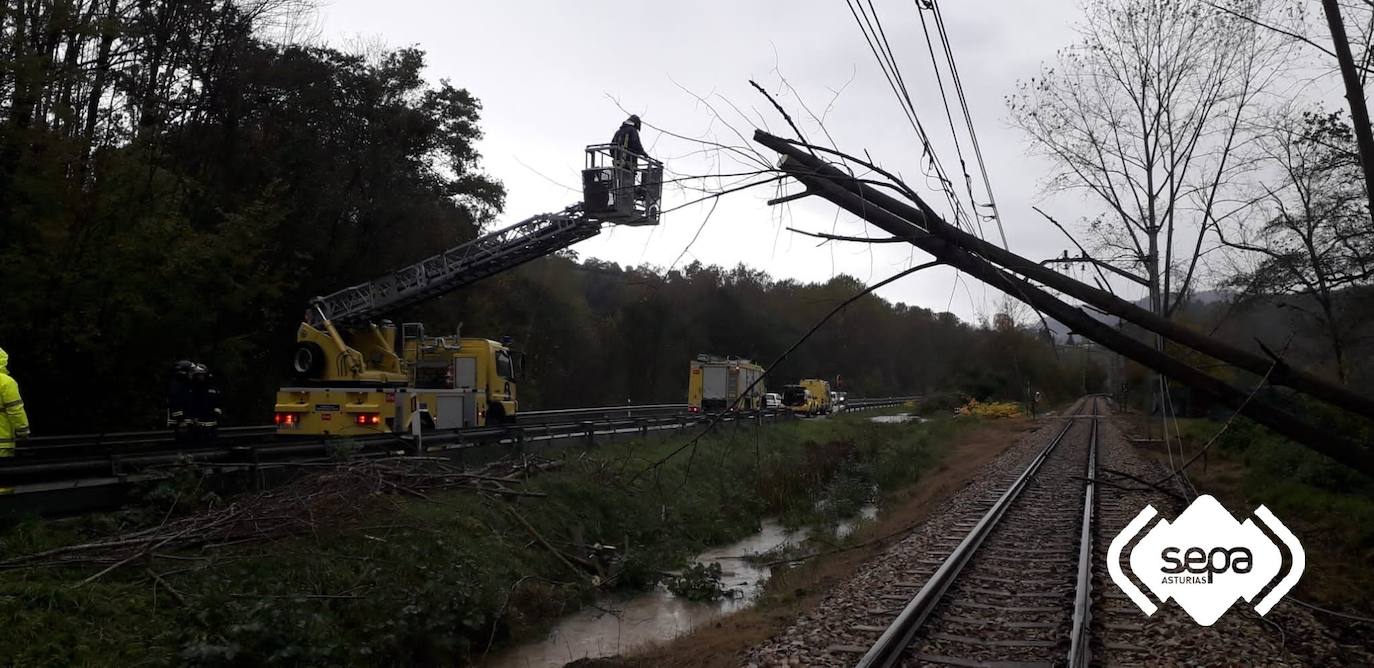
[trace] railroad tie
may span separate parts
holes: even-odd
[[[1054,665],[1049,662],[990,661],[984,661],[923,653],[918,653],[914,655],[917,661],[921,662],[957,666],[965,668],[1050,668]]]
[[[989,647],[1042,648],[1054,648],[1061,644],[1058,640],[1007,640],[987,639],[940,632],[928,633],[927,638],[933,640],[939,640],[969,645]]]
[[[1024,621],[999,621],[949,615],[945,615],[941,619],[947,622],[976,626],[986,626],[990,624],[995,624],[1000,627],[1034,629],[1058,629],[1064,624],[1052,622]]]
[[[826,652],[830,654],[851,654],[862,655],[868,652],[868,648],[854,645],[837,644],[827,647]]]
[[[1006,612],[1023,613],[1047,613],[1062,612],[1062,606],[1010,606],[975,602],[971,601],[954,600],[949,602],[952,607],[959,607],[994,610]]]

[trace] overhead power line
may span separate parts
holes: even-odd
[[[847,6],[886,78],[892,91],[922,146],[923,156],[928,162],[935,178],[951,207],[955,224],[975,233],[975,227],[941,161],[917,112],[883,25],[871,0],[867,0],[868,7],[864,8],[864,0],[846,0]]]
[[[950,71],[953,84],[963,115],[988,200],[987,206],[991,213],[987,217],[996,222],[1003,247],[1009,250],[1008,244],[983,155],[953,52],[945,22],[937,0],[930,0],[930,6]],[[970,186],[970,197],[973,197]]]

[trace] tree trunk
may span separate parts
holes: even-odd
[[[1368,418],[1374,418],[1374,399],[1289,365],[1281,359],[1270,359],[1235,347],[1180,324],[1173,322],[1107,292],[1082,283],[950,225],[923,201],[916,200],[914,205],[897,199],[876,188],[869,187],[808,154],[806,161],[837,186],[860,196],[866,201],[920,224],[932,233],[1005,268],[1176,342],[1260,376],[1268,375],[1271,383],[1289,387]],[[757,130],[755,140],[770,148],[789,155],[801,150],[788,141]]]
[[[808,155],[780,139],[759,131],[754,135],[757,141],[787,156],[780,168],[806,185],[808,189],[858,216],[932,254],[938,261],[960,270],[1072,327],[1075,331],[1110,349],[1129,357],[1156,372],[1175,378],[1274,431],[1365,474],[1374,475],[1374,452],[1348,437],[1322,429],[1264,398],[1239,389],[1131,337],[1071,306],[1037,286],[1000,268],[960,246],[925,232],[917,223],[930,221],[909,220],[874,204],[873,197],[860,197],[838,184],[852,179]],[[875,190],[859,184],[869,193]]]
[[[90,163],[96,150],[95,137],[101,102],[109,70],[110,55],[116,32],[115,22],[117,15],[118,0],[108,0],[107,11],[100,27],[100,40],[95,66],[95,72],[86,104],[86,109],[82,134],[83,148],[79,169],[79,179],[84,190],[91,191],[90,172]]]
[[[1323,0],[1323,5],[1345,89],[1345,96],[1349,105],[1353,127],[1364,175],[1370,215],[1374,218],[1374,130],[1371,130],[1370,119],[1362,85],[1354,61],[1337,0]]]
[[[1322,321],[1331,344],[1333,355],[1335,359],[1338,381],[1346,385],[1347,378],[1344,360],[1344,345],[1339,329],[1339,323],[1336,317],[1333,297],[1329,292],[1324,290],[1317,298],[1322,309]]]

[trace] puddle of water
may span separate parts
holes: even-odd
[[[926,420],[919,416],[908,413],[899,413],[892,415],[876,416],[868,418],[871,422],[880,423],[895,423],[922,422]]]
[[[808,532],[804,530],[787,530],[774,521],[765,521],[760,532],[738,542],[706,551],[692,560],[697,563],[721,563],[723,588],[738,590],[738,596],[715,601],[691,601],[674,596],[661,586],[650,592],[625,596],[602,596],[596,603],[562,619],[544,640],[517,646],[496,656],[486,665],[502,668],[511,667],[529,668],[559,667],[577,659],[602,657],[622,653],[651,643],[668,641],[697,627],[749,606],[760,592],[770,573],[768,567],[750,563],[746,557],[764,553],[779,547],[804,541]]]
[[[835,525],[834,530],[834,535],[836,539],[842,539],[847,537],[853,533],[862,522],[876,519],[878,515],[878,506],[870,504],[861,507],[858,515],[853,517],[842,520]]]

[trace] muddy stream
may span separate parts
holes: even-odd
[[[710,549],[694,557],[693,562],[701,564],[719,563],[722,570],[721,586],[727,590],[737,590],[735,596],[713,601],[693,601],[676,596],[661,585],[651,591],[634,594],[601,596],[596,602],[560,620],[543,639],[518,645],[495,655],[483,665],[498,668],[534,668],[559,667],[581,658],[594,658],[626,653],[651,644],[667,641],[752,605],[760,593],[770,574],[768,566],[752,563],[748,557],[803,543],[810,533],[808,529],[789,530],[772,520],[764,520],[760,532],[734,543]],[[844,538],[853,532],[860,522],[876,518],[878,509],[872,505],[863,507],[858,515],[838,522],[833,528],[835,539]]]

